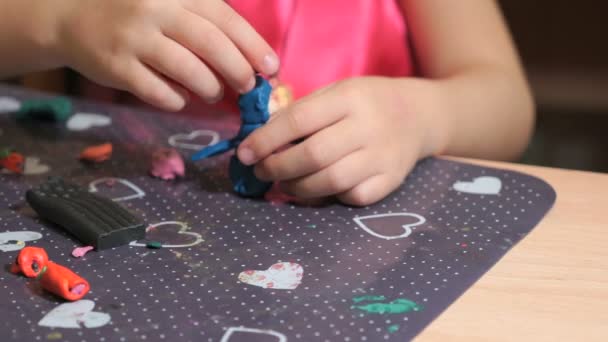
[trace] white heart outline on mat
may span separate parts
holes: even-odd
[[[25,242],[34,241],[42,238],[43,236],[41,233],[32,231],[7,231],[5,232],[0,232],[0,251],[5,252],[17,251],[23,249],[25,246]],[[12,240],[19,242],[16,244],[7,244],[7,242]]]
[[[108,313],[93,311],[96,302],[90,300],[78,300],[78,301],[60,304],[47,313],[38,323],[39,326],[54,328],[72,328],[79,329],[83,327],[90,328],[98,328],[106,325],[111,321],[111,317]]]
[[[199,244],[204,241],[201,235],[195,232],[188,231],[189,227],[187,223],[182,222],[178,221],[167,221],[154,224],[150,225],[146,228],[146,232],[147,232],[154,227],[155,228],[166,225],[176,225],[180,227],[180,230],[178,231],[178,235],[188,235],[196,237],[195,241],[191,243],[182,245],[168,245],[162,244],[162,248],[178,248],[191,247]],[[146,247],[146,244],[138,243],[137,241],[133,241],[128,245],[133,246],[142,247]]]
[[[220,136],[217,132],[210,130],[204,130],[196,130],[189,133],[180,133],[170,136],[168,142],[172,147],[193,150],[197,151],[202,149],[208,146],[216,144],[220,140]],[[203,145],[186,143],[182,143],[178,141],[178,139],[191,140],[201,136],[211,136],[211,141],[207,145]]]
[[[362,216],[352,218],[358,226],[368,233],[376,237],[387,240],[390,240],[408,237],[412,232],[411,228],[426,223],[426,218],[418,214],[412,213],[389,213],[385,214],[381,214]],[[368,219],[387,217],[393,217],[397,216],[414,217],[419,221],[411,224],[402,225],[402,228],[406,231],[400,235],[390,236],[383,235],[376,232],[371,229],[365,225],[362,221]]]
[[[125,179],[119,178],[109,177],[93,180],[89,185],[89,192],[96,193],[98,192],[97,185],[104,182],[113,181],[120,183],[128,187],[135,192],[135,194],[116,198],[112,198],[112,200],[117,202],[124,201],[141,198],[145,197],[146,193],[140,188],[131,182]]]
[[[452,187],[455,191],[471,194],[484,195],[499,195],[502,188],[502,182],[500,178],[492,176],[481,176],[475,178],[471,181],[458,181],[453,184]]]
[[[103,127],[111,125],[112,121],[112,118],[106,115],[91,113],[77,112],[67,121],[66,126],[69,130],[74,131],[85,131],[92,128],[97,127]]]
[[[261,329],[249,328],[242,326],[238,327],[232,327],[228,328],[222,337],[220,342],[230,342],[230,336],[235,332],[242,332],[254,334],[267,335],[279,338],[279,342],[287,342],[287,337],[283,334],[279,332],[273,330],[267,329]]]

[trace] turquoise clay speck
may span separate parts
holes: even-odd
[[[159,242],[155,241],[151,241],[146,244],[146,247],[153,249],[160,249],[162,246],[163,245]]]
[[[370,304],[353,306],[353,308],[363,311],[367,313],[378,314],[397,314],[406,313],[412,311],[419,311],[423,308],[411,300],[403,299],[400,298],[388,303],[374,303]]]

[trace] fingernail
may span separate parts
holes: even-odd
[[[239,159],[242,163],[246,165],[250,165],[254,163],[255,161],[255,155],[253,151],[251,149],[247,148],[241,148],[238,153]]]
[[[263,61],[264,67],[264,73],[268,75],[273,75],[278,72],[279,65],[279,61],[277,56],[274,54],[269,54],[264,57]]]
[[[244,94],[250,91],[254,88],[256,84],[256,80],[255,77],[252,76],[249,80],[246,87],[240,90],[242,91],[239,91],[243,94]]]
[[[210,104],[214,104],[219,102],[223,99],[224,95],[224,91],[223,86],[220,90],[220,91],[217,96],[213,98],[210,98],[206,101]]]
[[[179,92],[186,104],[190,102],[191,98],[190,92],[188,90],[184,89],[180,89],[180,91]]]

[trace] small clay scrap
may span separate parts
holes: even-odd
[[[110,143],[103,143],[105,144],[96,145],[85,148],[81,153],[78,159],[85,161],[93,163],[99,163],[107,160],[111,157],[113,150],[113,145]]]
[[[146,243],[146,247],[152,249],[158,249],[162,248],[162,243],[161,243],[157,241],[150,241]]]
[[[8,148],[0,149],[0,169],[4,169],[8,170],[13,173],[20,174],[24,173],[25,160],[24,156]]]
[[[118,204],[110,199],[89,192],[83,188],[58,178],[53,178],[36,188],[29,190],[26,195],[27,201],[40,217],[58,225],[70,233],[86,246],[93,246],[97,251],[127,244],[133,241],[145,238],[145,226],[142,221]]]
[[[290,87],[282,83],[275,77],[269,80],[272,89],[268,106],[269,112],[272,114],[290,105],[294,100],[292,91]]]
[[[85,254],[94,249],[94,247],[92,246],[85,246],[83,247],[76,247],[72,252],[72,256],[76,258],[79,258],[84,256]]]
[[[44,99],[31,99],[23,101],[19,110],[16,114],[16,118],[20,120],[41,120],[57,122],[65,122],[73,113],[71,100],[64,97],[54,97],[56,98]]]
[[[183,159],[177,150],[170,148],[160,148],[153,152],[152,157],[152,162],[150,170],[150,174],[154,177],[164,180],[172,180],[178,177],[185,177],[185,165]]]
[[[37,278],[44,289],[60,297],[70,301],[75,301],[81,299],[88,293],[90,286],[86,280],[70,270],[63,266],[48,260],[48,256],[46,252],[43,248],[33,247],[25,247],[20,252],[14,263],[11,267],[11,272],[17,274],[21,273],[30,278]]]

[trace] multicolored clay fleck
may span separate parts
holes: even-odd
[[[46,338],[49,340],[58,340],[62,339],[63,335],[59,331],[55,331],[48,334],[47,334]]]

